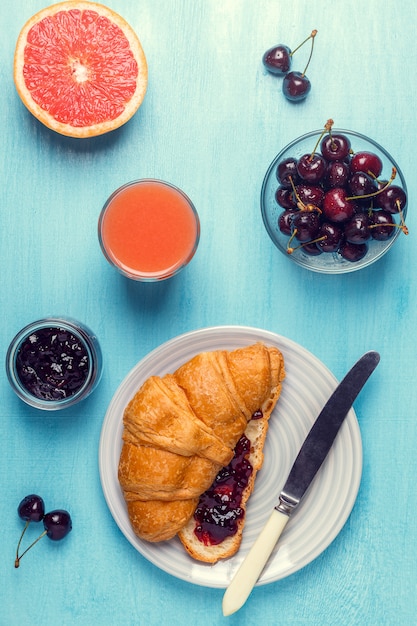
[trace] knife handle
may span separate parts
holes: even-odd
[[[287,523],[289,519],[288,515],[282,513],[275,508],[270,517],[245,558],[236,572],[223,597],[222,607],[224,616],[228,616],[240,609],[246,601],[258,579],[268,559]]]

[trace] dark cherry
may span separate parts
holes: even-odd
[[[46,535],[52,540],[57,541],[62,539],[72,530],[72,521],[69,513],[65,510],[61,509],[57,509],[46,514],[43,514],[41,518],[36,514],[36,519],[23,517],[21,519],[27,519],[26,524],[18,543],[15,560],[15,568],[19,568],[22,557],[37,543]],[[43,521],[44,531],[25,549],[23,553],[19,555],[19,549],[24,534],[28,526],[30,519],[34,519],[34,521]],[[37,513],[44,512],[43,500],[38,496],[28,496],[28,498],[38,498],[37,503],[39,510]],[[26,499],[21,502],[18,511],[22,505],[22,515],[29,514],[30,506],[28,503],[23,504]]]
[[[359,171],[352,174],[348,182],[348,187],[349,191],[352,196],[362,196],[372,194],[377,190],[377,184],[374,178],[373,178],[368,174],[362,171]]]
[[[317,241],[316,245],[321,251],[329,253],[337,252],[339,248],[342,237],[342,230],[337,224],[328,222],[323,222],[319,229],[317,236]]]
[[[369,229],[371,237],[376,240],[383,241],[388,240],[394,233],[396,227],[393,222],[392,214],[390,212],[383,210],[378,210],[372,212],[370,219],[370,227]]]
[[[330,188],[339,187],[344,187],[347,183],[350,173],[349,166],[346,162],[342,161],[332,161],[328,163],[325,175],[325,185]]]
[[[284,234],[290,236],[292,233],[292,219],[294,215],[299,211],[295,210],[286,209],[279,215],[278,220],[278,226],[280,231]]]
[[[305,99],[311,90],[311,83],[307,76],[303,73],[297,71],[293,71],[286,74],[283,80],[282,89],[284,96],[289,100],[293,102],[298,102]]]
[[[317,247],[316,243],[312,241],[313,242],[307,242],[302,245],[302,250],[311,256],[317,256],[323,253],[321,249]]]
[[[407,196],[403,189],[396,185],[391,185],[385,189],[378,194],[377,195],[374,200],[374,205],[390,213],[399,213],[399,207],[402,211],[404,209],[407,201]]]
[[[298,185],[297,184],[296,189],[297,195],[301,201],[302,205],[313,205],[320,208],[322,204],[324,196],[324,192],[321,186],[314,185],[310,185],[302,183]]]
[[[241,506],[243,492],[246,487],[253,472],[253,468],[248,459],[250,453],[251,443],[246,436],[242,435],[235,448],[235,454],[229,465],[221,469],[217,475],[212,485],[200,498],[194,514],[195,524],[194,535],[205,545],[216,545],[220,543],[226,538],[236,534],[239,520],[244,516],[244,511]]]
[[[290,48],[284,44],[280,44],[271,48],[264,53],[262,60],[264,67],[271,73],[275,75],[283,75],[287,73],[291,66],[292,57]]]
[[[325,194],[322,207],[325,217],[332,222],[343,222],[351,218],[355,210],[355,205],[352,201],[347,199],[348,198],[346,189],[337,187],[329,190]]]
[[[322,138],[320,146],[321,152],[324,158],[329,161],[343,161],[348,155],[351,147],[351,143],[348,137],[342,134],[329,134]]]
[[[276,172],[276,177],[281,186],[288,189],[292,189],[292,183],[295,184],[297,183],[299,178],[297,171],[297,158],[289,157],[280,162],[277,167]]]
[[[282,186],[281,186],[276,190],[275,197],[276,201],[282,208],[287,209],[293,209],[293,210],[297,209],[297,203],[294,196],[293,191]]]
[[[327,165],[325,159],[320,154],[316,153],[314,154],[305,154],[298,159],[297,166],[297,173],[302,180],[311,184],[319,183],[323,178],[325,174]]]
[[[313,30],[309,36],[292,51],[290,49],[287,45],[279,44],[267,50],[262,57],[263,64],[267,71],[275,75],[284,75],[290,70],[293,54],[308,41],[314,38],[318,31]]]
[[[339,250],[339,254],[346,260],[352,262],[356,262],[362,259],[366,254],[368,250],[368,247],[366,243],[360,244],[353,244],[349,242],[345,241],[341,243]]]
[[[372,174],[374,177],[378,178],[381,173],[383,168],[383,164],[379,156],[373,153],[366,151],[362,151],[354,154],[351,159],[350,164],[350,168],[352,173],[358,172],[360,171]]]
[[[310,241],[316,237],[320,226],[319,214],[315,211],[306,211],[302,210],[295,213],[292,218],[292,231],[296,239],[302,242]]]
[[[44,518],[45,512],[45,507],[43,499],[39,496],[35,494],[30,494],[20,501],[17,511],[20,518],[21,519],[26,522],[19,539],[16,551],[15,567],[19,566],[20,559],[19,554],[19,549],[24,535],[31,521],[32,522],[39,522]]]
[[[46,514],[43,519],[43,522],[46,534],[51,540],[56,541],[63,539],[72,529],[72,522],[70,514],[65,509],[57,509]]]
[[[363,212],[364,213],[357,213],[349,220],[345,223],[344,228],[344,233],[346,240],[351,243],[356,244],[365,243],[371,236],[369,228],[370,222],[368,214]]]
[[[18,507],[18,514],[21,519],[25,521],[31,521],[38,522],[42,520],[45,514],[45,507],[43,499],[39,496],[35,494],[30,494],[23,499],[20,503]]]

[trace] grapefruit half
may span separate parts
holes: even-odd
[[[148,69],[145,55],[138,37],[128,23],[119,15],[104,5],[88,1],[68,0],[50,6],[35,14],[22,28],[17,41],[14,59],[14,79],[17,91],[24,104],[35,117],[47,127],[63,135],[80,138],[96,136],[116,129],[128,121],[138,109],[145,96],[148,80]]]

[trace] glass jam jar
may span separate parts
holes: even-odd
[[[6,372],[12,388],[19,398],[32,407],[50,411],[67,408],[86,398],[96,387],[100,381],[102,370],[102,355],[100,346],[96,336],[87,326],[71,318],[57,317],[49,317],[34,322],[24,327],[11,342],[6,355]]]

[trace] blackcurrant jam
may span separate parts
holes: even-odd
[[[246,436],[242,435],[235,448],[235,454],[229,465],[221,469],[217,475],[211,487],[201,496],[194,515],[196,521],[195,534],[204,545],[217,545],[227,538],[236,534],[239,520],[244,517],[244,511],[241,507],[243,492],[247,485],[254,469],[248,459],[250,453],[251,443]]]
[[[75,394],[84,384],[88,375],[89,367],[89,357],[85,346],[71,331],[58,327],[40,328],[28,336],[21,344],[16,355],[16,373],[23,386],[35,397],[45,400],[60,400]]]
[[[55,318],[51,318],[36,322],[24,328],[11,343],[7,356],[6,367],[10,383],[19,397],[29,404],[38,408],[50,409],[63,408],[70,405],[87,396],[95,387],[99,380],[101,372],[101,353],[97,340],[88,328],[78,322]]]

